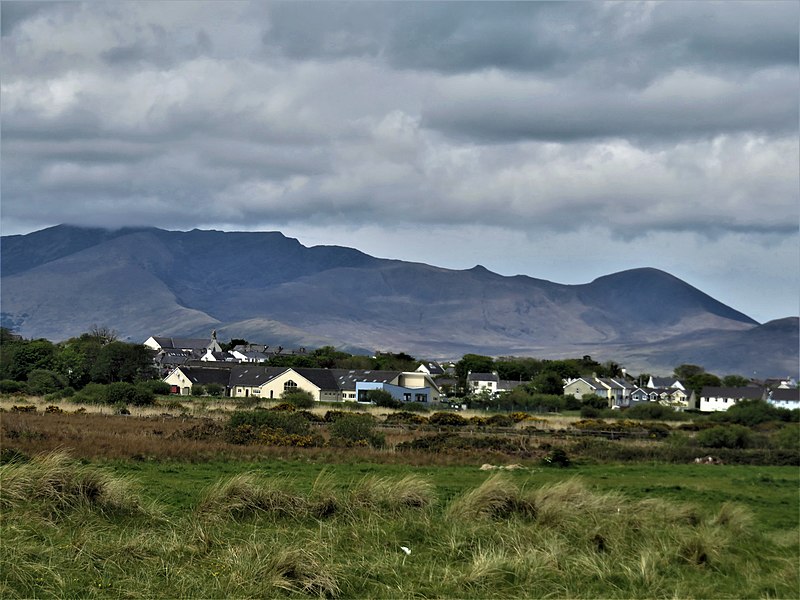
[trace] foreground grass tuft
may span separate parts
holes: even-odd
[[[72,511],[87,509],[107,516],[123,514],[149,514],[155,509],[145,505],[129,479],[106,473],[96,468],[82,465],[70,458],[68,454],[58,451],[35,456],[28,462],[11,462],[0,466],[0,504],[4,509],[33,506],[55,515],[64,515]]]

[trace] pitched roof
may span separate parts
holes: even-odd
[[[523,384],[523,382],[516,380],[499,380],[497,387],[499,391],[510,391]]]
[[[467,379],[469,381],[493,381],[497,382],[499,380],[497,374],[493,373],[480,373],[477,372],[473,373],[469,373]]]
[[[182,338],[160,337],[153,336],[153,338],[159,345],[163,349],[180,349],[203,350],[207,349],[211,343],[211,339],[187,338]]]
[[[701,397],[706,398],[710,397],[721,398],[752,399],[759,399],[763,398],[764,390],[758,387],[716,387],[710,386],[708,387],[703,387],[701,393]]]
[[[337,383],[338,389],[345,391],[355,391],[357,382],[370,382],[389,383],[394,380],[400,375],[401,371],[365,370],[330,369],[330,371]]]
[[[782,388],[776,388],[769,393],[769,397],[773,400],[788,401],[800,401],[800,389],[796,388],[792,389]]]
[[[183,374],[188,379],[194,384],[207,385],[212,383],[227,387],[229,383],[229,370],[212,367],[184,366],[178,367]]]
[[[271,380],[288,370],[288,367],[270,367],[238,364],[230,370],[230,377],[229,379],[231,387],[237,386],[258,387]]]

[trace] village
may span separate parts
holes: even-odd
[[[442,364],[435,361],[423,361],[412,371],[269,366],[270,360],[282,354],[294,356],[306,354],[306,349],[286,350],[279,346],[272,350],[266,345],[242,344],[224,352],[213,331],[209,338],[178,338],[151,335],[143,344],[155,352],[154,359],[173,394],[192,395],[199,387],[217,389],[225,396],[235,398],[279,399],[284,393],[302,390],[310,394],[316,402],[368,402],[368,391],[381,389],[399,402],[465,408],[470,398],[493,397],[510,392],[526,382],[500,379],[497,372],[468,372],[463,390],[459,394],[454,362]],[[598,397],[607,400],[607,409],[622,410],[639,404],[654,403],[680,411],[716,412],[725,410],[744,400],[762,400],[779,408],[800,410],[800,389],[792,378],[735,386],[702,386],[699,392],[677,378],[649,376],[646,381],[631,381],[623,369],[618,377],[583,376],[563,379],[563,395],[580,401],[587,397]]]

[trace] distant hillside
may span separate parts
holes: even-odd
[[[684,362],[719,366],[718,371],[785,375],[787,360],[797,364],[797,325],[763,326],[667,273],[647,268],[612,274],[583,285],[565,285],[523,276],[503,277],[479,266],[462,272],[423,264],[375,258],[353,249],[333,246],[307,247],[277,232],[253,233],[207,231],[173,232],[152,228],[124,229],[116,231],[59,226],[26,235],[2,237],[2,322],[24,336],[59,340],[81,333],[94,324],[106,325],[137,342],[153,334],[206,335],[215,327],[221,337],[241,337],[287,347],[331,345],[354,351],[401,350],[429,357],[456,357],[466,352],[546,356],[585,354],[604,359],[629,357],[637,369],[671,367]]]

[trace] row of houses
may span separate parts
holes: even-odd
[[[315,401],[332,402],[348,402],[366,401],[366,395],[371,390],[382,390],[389,393],[394,399],[402,402],[439,403],[442,393],[430,374],[420,371],[406,372],[394,371],[272,367],[249,364],[219,363],[207,366],[191,365],[181,365],[172,370],[163,380],[171,386],[172,393],[190,395],[194,386],[217,385],[224,389],[226,396],[241,398],[279,399],[284,393],[300,390],[310,393]]]
[[[609,407],[619,409],[646,402],[656,402],[680,411],[690,409],[706,412],[724,411],[742,400],[764,400],[779,408],[800,409],[800,390],[796,387],[770,389],[758,386],[736,387],[703,387],[699,395],[692,390],[687,390],[686,386],[677,379],[659,378],[651,378],[644,387],[636,386],[621,378],[608,378],[589,377],[566,380],[563,393],[581,399],[587,395],[595,395],[608,400]]]

